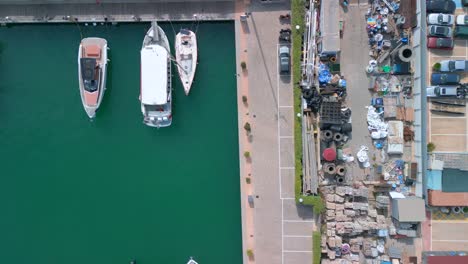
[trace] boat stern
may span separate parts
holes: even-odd
[[[143,123],[148,126],[153,127],[158,127],[156,128],[163,127],[167,127],[171,125],[172,123],[172,116],[170,115],[166,115],[168,116],[145,116],[143,120]]]

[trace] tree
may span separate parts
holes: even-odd
[[[427,144],[427,150],[430,154],[432,152],[436,149],[436,145],[434,143],[430,142]]]
[[[240,65],[241,65],[242,70],[246,70],[247,66],[245,61],[242,61]]]

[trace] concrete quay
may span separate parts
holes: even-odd
[[[234,20],[235,16],[235,2],[200,2],[136,3],[130,4],[126,3],[86,4],[55,4],[33,5],[0,5],[0,23],[3,25],[10,23],[100,23],[106,22],[110,23],[127,22],[147,22],[156,20],[161,21],[211,21]]]

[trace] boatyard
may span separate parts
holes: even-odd
[[[129,0],[45,0],[0,0],[0,157],[4,162],[0,192],[4,214],[0,219],[0,259],[10,263],[84,263],[110,263],[265,264],[399,264],[436,264],[435,258],[466,257],[467,243],[462,234],[468,220],[467,186],[466,120],[467,70],[468,1],[460,0],[257,0],[169,0],[165,1]]]

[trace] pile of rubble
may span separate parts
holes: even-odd
[[[390,234],[396,235],[396,229],[392,222],[387,220],[385,216],[381,214],[369,204],[369,189],[364,186],[350,187],[352,186],[325,186],[320,189],[323,194],[326,201],[325,225],[326,231],[322,233],[322,253],[326,254],[328,258],[321,263],[336,263],[332,261],[340,258],[340,261],[349,261],[349,263],[363,263],[359,253],[362,252],[365,259],[374,260],[390,260],[390,258],[385,252],[385,238]],[[389,199],[383,199],[378,197],[379,208],[389,207]],[[347,263],[345,262],[335,262],[338,263]]]

